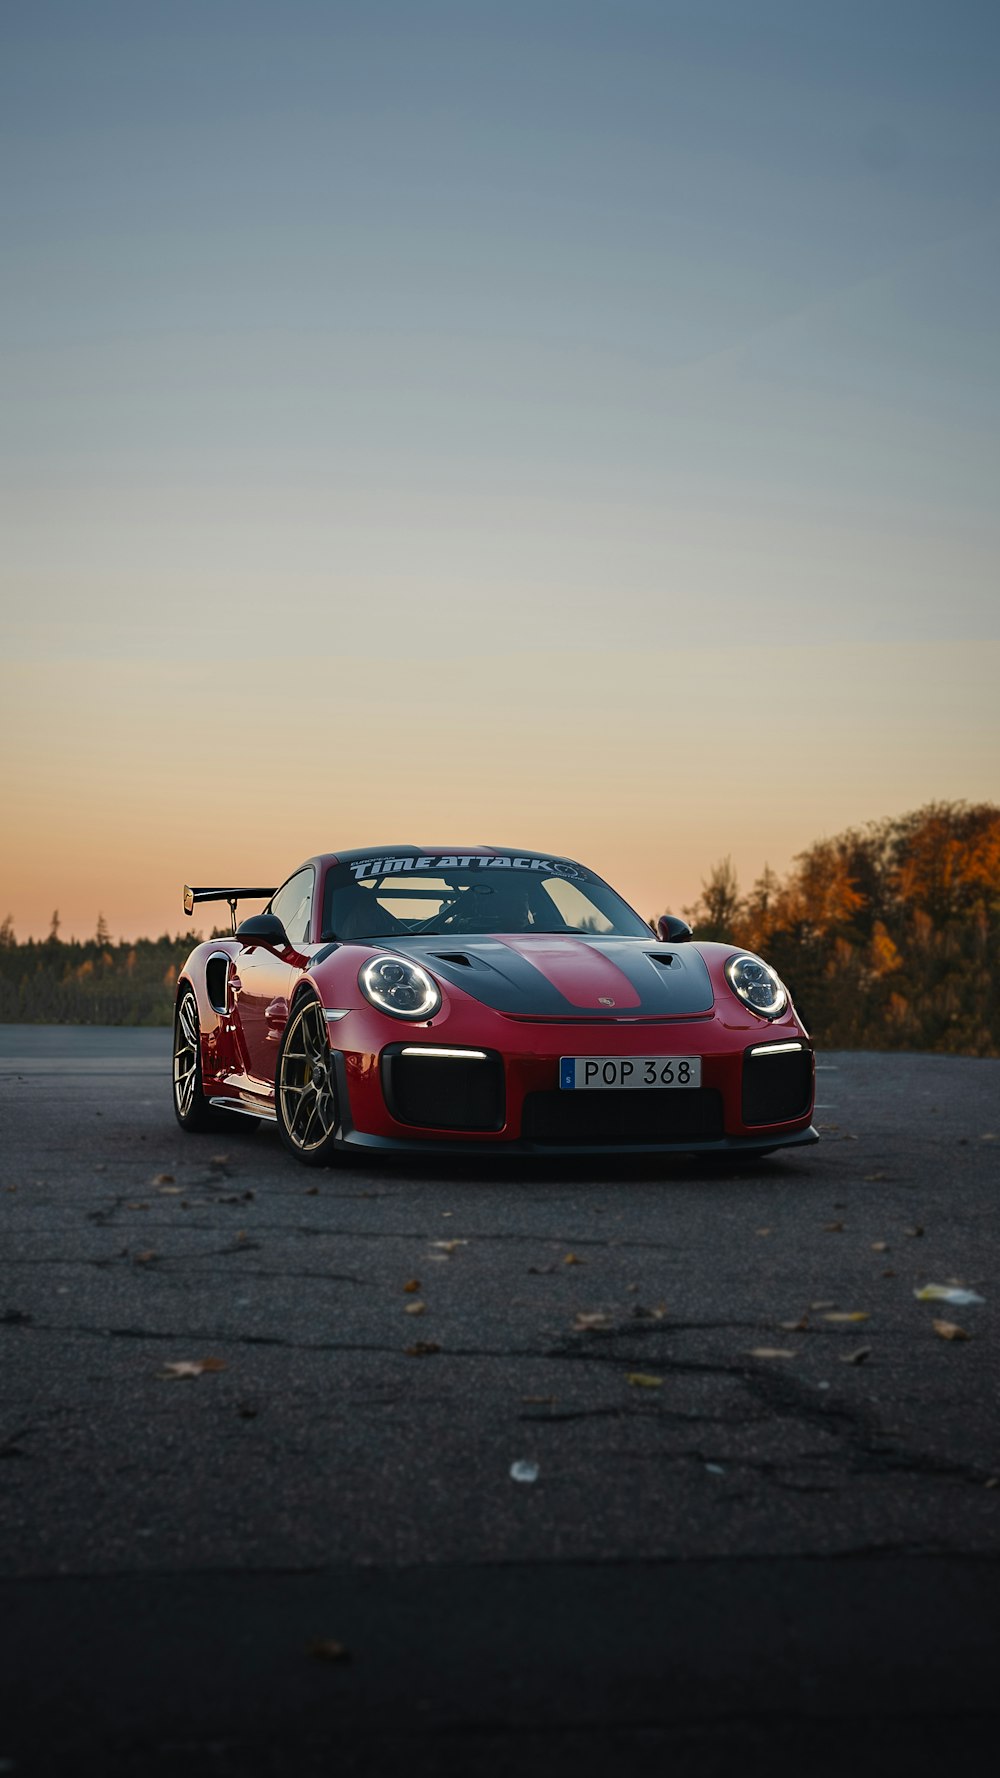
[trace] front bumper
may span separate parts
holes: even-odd
[[[402,1034],[397,1022],[380,1019],[376,1028],[362,1014],[331,1029],[342,1114],[339,1139],[345,1148],[417,1153],[569,1155],[643,1153],[745,1154],[814,1143],[819,1138],[812,1124],[814,1068],[811,1044],[793,1015],[768,1027],[738,1018],[729,1025],[716,1017],[653,1023],[601,1021],[543,1025],[504,1018],[477,1021],[468,1031],[448,1030],[448,1050],[429,1066],[452,1074],[457,1089],[403,1090],[399,1066],[400,1053],[412,1046],[432,1052],[443,1039],[426,1028]],[[559,1058],[568,1055],[626,1056],[644,1054],[701,1055],[703,1085],[696,1091],[670,1089],[656,1093],[640,1091],[559,1091]],[[475,1067],[492,1073],[498,1098],[490,1103],[470,1089],[471,1073],[462,1060],[467,1050],[483,1058]]]

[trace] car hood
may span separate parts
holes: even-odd
[[[715,1002],[707,964],[694,946],[669,947],[650,940],[547,934],[518,934],[483,937],[411,937],[386,947],[419,963],[443,981],[499,1012],[513,1016],[537,1019],[671,1017],[710,1013]]]

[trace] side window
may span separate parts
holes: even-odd
[[[308,937],[313,891],[313,872],[311,868],[296,873],[272,898],[271,911],[281,920],[289,939],[293,943],[303,943]]]

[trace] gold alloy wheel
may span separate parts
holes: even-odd
[[[193,994],[187,992],[180,1001],[175,1022],[173,1073],[175,1101],[178,1113],[182,1120],[190,1116],[198,1083],[200,1036],[196,1005]]]
[[[281,1051],[277,1090],[281,1118],[285,1131],[294,1147],[304,1153],[312,1152],[324,1144],[336,1128],[337,1112],[333,1060],[329,1045],[325,1016],[317,1003],[309,998],[294,1013]]]

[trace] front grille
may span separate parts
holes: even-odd
[[[399,1122],[422,1127],[469,1131],[497,1131],[505,1122],[505,1091],[503,1061],[497,1052],[487,1052],[484,1057],[405,1055],[401,1044],[384,1051],[381,1066],[382,1090],[391,1115]]]
[[[722,1096],[715,1089],[696,1089],[565,1091],[532,1092],[525,1097],[522,1125],[523,1139],[540,1144],[563,1145],[634,1144],[717,1139],[723,1136]]]
[[[742,1114],[744,1125],[758,1125],[787,1121],[803,1116],[808,1112],[812,1090],[812,1053],[804,1049],[766,1056],[754,1056],[748,1052],[744,1057],[742,1091]]]

